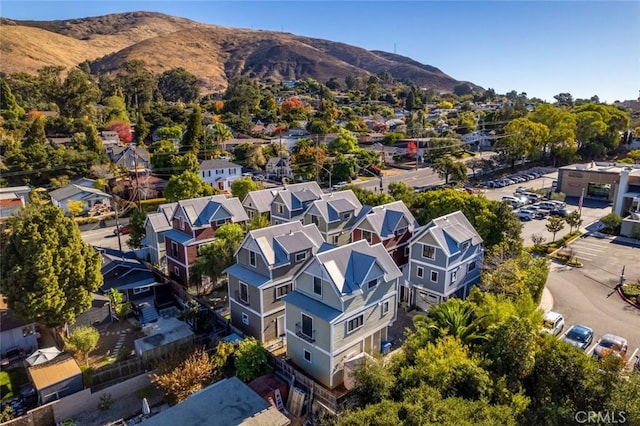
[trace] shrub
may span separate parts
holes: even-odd
[[[636,299],[640,294],[640,285],[636,284],[630,284],[626,285],[623,285],[621,289],[624,295],[629,298],[635,297]]]
[[[157,199],[142,200],[140,201],[140,205],[142,209],[145,213],[154,212],[155,212],[160,205],[168,202],[165,198],[155,198]]]
[[[177,353],[175,356],[166,358],[160,361],[157,374],[155,373],[151,376],[154,383],[164,390],[167,397],[170,403],[177,403],[183,401],[191,395],[205,387],[211,383],[216,371],[214,363],[205,350],[200,348],[196,350],[184,360],[179,359]]]
[[[110,393],[104,393],[100,396],[100,400],[98,406],[98,407],[101,411],[105,411],[109,409],[112,404],[113,403],[112,398]]]

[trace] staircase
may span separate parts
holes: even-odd
[[[145,302],[138,306],[141,312],[139,320],[142,325],[155,322],[159,319],[159,315],[157,311],[154,306],[153,306]]]

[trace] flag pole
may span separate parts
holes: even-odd
[[[584,196],[585,189],[583,187],[581,193],[581,194],[578,205],[578,210],[579,216],[581,219],[582,208]]]

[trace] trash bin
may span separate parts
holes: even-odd
[[[383,341],[381,345],[381,351],[383,355],[386,355],[390,353],[391,349],[392,343],[388,341]]]

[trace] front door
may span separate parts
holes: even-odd
[[[284,315],[283,316],[279,316],[276,320],[277,336],[280,337],[284,336],[286,334],[285,325],[285,317]]]

